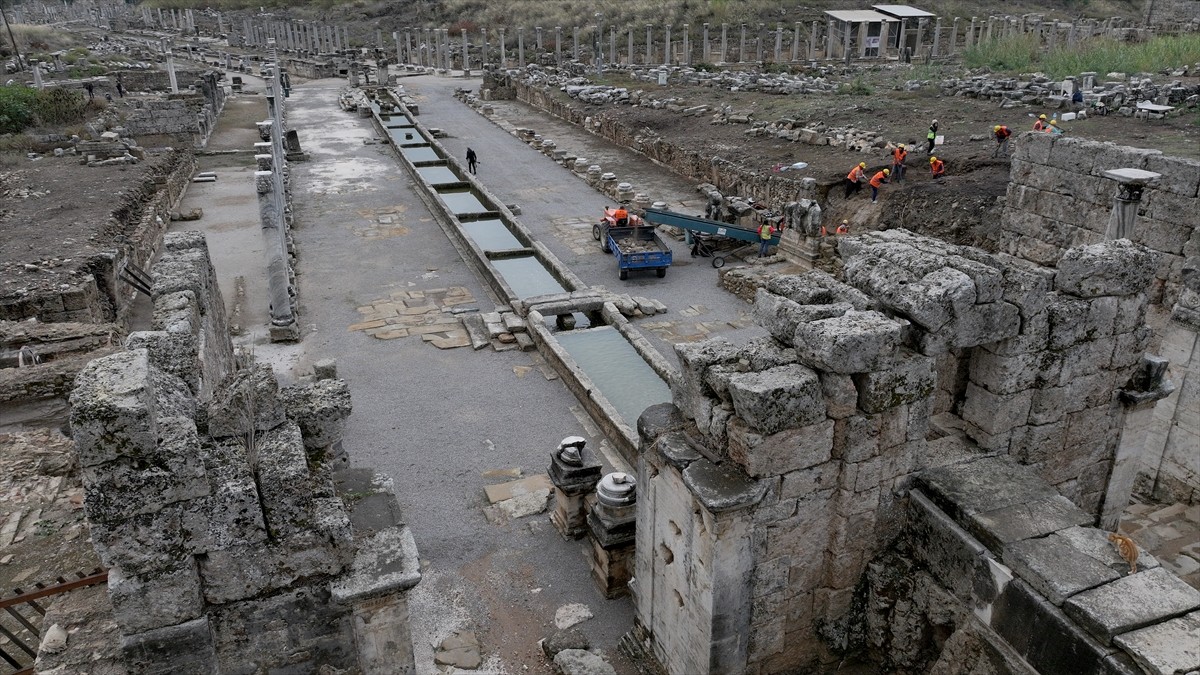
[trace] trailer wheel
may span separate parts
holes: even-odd
[[[606,253],[611,253],[611,248],[609,244],[609,240],[606,236],[601,242],[601,246],[602,250]]]
[[[601,230],[599,224],[593,224],[592,231],[593,238],[597,241],[600,241],[601,237]]]
[[[622,280],[627,280],[628,276],[628,270],[626,269],[620,269],[619,272],[619,279]]]
[[[719,256],[715,256],[712,260],[711,264],[715,268],[720,268],[724,266],[725,262],[724,257]]]
[[[657,268],[656,273],[658,278],[663,278],[665,277],[667,272],[666,268]]]

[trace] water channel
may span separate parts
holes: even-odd
[[[649,406],[672,400],[669,386],[647,363],[624,336],[612,326],[601,326],[594,328],[561,332],[555,335],[557,340],[631,428],[636,427],[638,417]]]

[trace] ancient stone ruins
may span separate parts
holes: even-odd
[[[709,156],[601,111],[635,105],[739,129],[740,135],[839,151],[848,161],[895,146],[881,134],[846,126],[811,127],[586,81],[606,63],[639,79],[791,96],[837,93],[835,62],[874,55],[833,24],[732,30],[730,26],[637,31],[593,28],[594,45],[575,28],[493,35],[410,28],[353,49],[347,26],[99,3],[24,6],[19,19],[110,30],[155,64],[95,84],[144,93],[118,126],[92,123],[95,138],[53,138],[45,158],[78,157],[70,171],[127,171],[98,234],[29,241],[28,261],[0,259],[0,445],[33,480],[0,477],[13,508],[0,514],[1,601],[26,637],[3,630],[0,651],[17,673],[510,673],[509,655],[567,675],[645,672],[675,675],[853,672],[1182,674],[1200,672],[1200,577],[1126,536],[1131,504],[1194,513],[1200,497],[1200,160],[1052,133],[1019,133],[999,207],[972,218],[971,246],[877,219],[851,232],[833,230],[839,179],[798,178]],[[708,266],[690,231],[674,252],[742,317],[661,345],[648,334],[707,312],[616,289],[628,273],[598,284],[586,259],[602,247],[606,266],[618,223],[529,214],[459,160],[459,143],[513,139],[519,162],[552,167],[530,201],[579,188],[629,206],[637,223],[683,240],[685,227],[657,221],[669,206],[632,178],[591,162],[567,142],[636,150],[653,169],[700,183],[696,222],[760,233],[774,250]],[[1030,34],[1042,45],[1149,31],[1120,21],[1063,23],[1026,16],[899,22],[899,45],[942,58],[999,35]],[[400,235],[429,289],[398,275],[356,295],[301,283],[344,243],[316,227],[358,207],[371,224],[338,276],[373,273],[351,258]],[[264,253],[251,271],[219,239],[229,231],[171,226],[204,215],[179,213],[190,185],[218,180],[201,165],[244,154],[244,219]],[[7,547],[53,532],[41,514],[82,509],[76,552],[102,567],[54,587],[8,573]],[[492,392],[494,412],[475,409],[472,373],[447,400],[421,400],[431,375],[407,352],[369,351],[413,336],[447,371],[489,359],[545,388]],[[485,414],[504,419],[497,434],[568,418],[584,430],[537,451],[536,475],[483,466],[507,450],[455,432]],[[978,78],[942,82],[939,94],[1019,105],[1066,106],[1061,83]],[[266,119],[242,125],[247,148],[204,151],[229,107],[258,65]],[[1136,77],[1107,89],[1089,72],[1078,83],[1092,99],[1198,106],[1195,90]],[[385,177],[368,189],[298,188],[299,163],[333,162],[340,153]],[[404,457],[404,478],[433,485],[410,502],[391,474],[372,467],[419,423],[438,428],[440,441]],[[603,646],[577,628],[593,611],[575,602],[546,618],[537,599],[564,591],[543,580],[579,579],[610,634]],[[450,511],[466,500],[475,519],[433,521],[457,537],[430,556],[412,522],[415,508]],[[518,559],[502,546],[468,572],[437,567],[487,537],[548,554]],[[707,63],[766,63],[828,61],[804,75],[694,69],[693,52]],[[496,104],[516,101],[523,115],[580,132],[559,142],[498,118]],[[449,473],[517,478],[459,495],[417,460],[446,465]],[[351,379],[325,353],[301,370],[294,350],[306,341],[369,363]],[[605,348],[637,365],[617,385],[589,355]],[[372,400],[382,387],[410,392],[419,422]],[[485,69],[481,87],[451,91],[446,76],[470,77]],[[776,241],[760,232],[761,210],[786,227]],[[1200,548],[1183,541],[1158,549],[1193,561]],[[545,560],[580,576],[537,577]],[[374,436],[351,431],[385,418],[392,426]],[[479,441],[467,471],[452,456]],[[36,627],[17,610],[39,600],[39,613]],[[1168,119],[1145,107],[1136,124]],[[915,52],[892,44],[897,63]],[[9,439],[36,427],[36,441]]]

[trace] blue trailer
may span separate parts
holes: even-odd
[[[620,280],[626,280],[630,270],[654,270],[659,278],[665,277],[667,269],[672,263],[672,251],[656,234],[653,227],[605,227],[603,231],[602,248],[613,253],[617,260]]]
[[[645,221],[654,225],[669,225],[689,231],[695,239],[694,255],[712,256],[712,267],[719,268],[723,266],[726,258],[738,249],[752,245],[758,246],[761,241],[757,228],[752,229],[731,224],[654,208],[647,208],[643,217]],[[770,240],[770,246],[778,246],[780,241],[778,229]]]

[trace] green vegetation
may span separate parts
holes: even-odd
[[[1091,71],[1099,73],[1118,72],[1157,72],[1165,68],[1174,68],[1200,61],[1200,34],[1158,37],[1141,43],[1125,43],[1109,39],[1091,39],[1069,47],[1061,45],[1050,51],[1040,50],[1035,37],[1027,35],[1001,39],[973,47],[964,53],[964,62],[967,67],[976,68],[985,67],[995,71],[1016,72],[1041,71],[1054,78]]]
[[[860,75],[850,82],[839,85],[837,93],[842,95],[861,96],[869,96],[873,93],[873,89],[864,79],[861,75]]]
[[[83,120],[88,104],[85,100],[82,91],[74,91],[60,88],[51,88],[40,91],[21,85],[0,86],[0,133],[17,133],[34,126],[59,126],[77,123]]]

